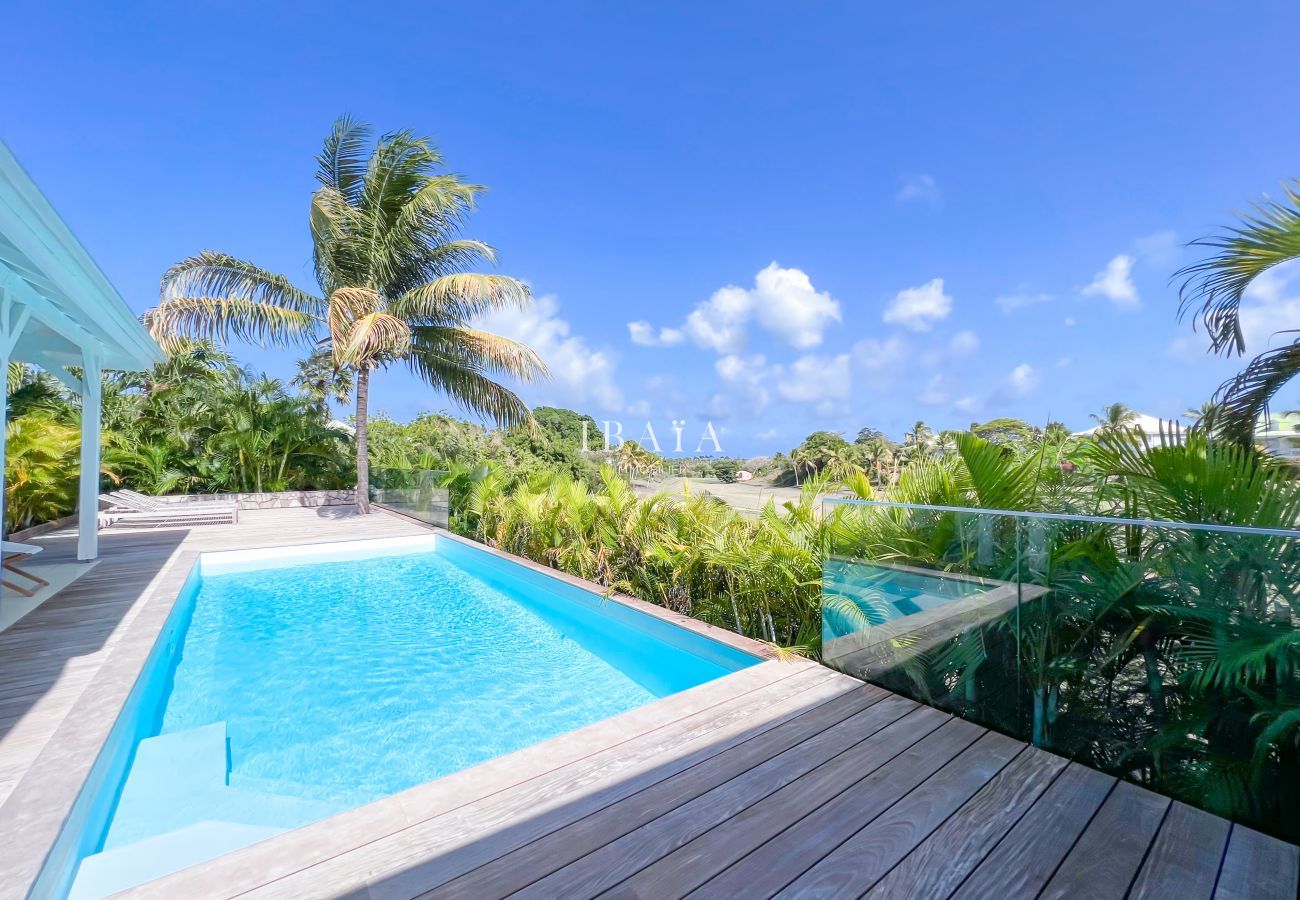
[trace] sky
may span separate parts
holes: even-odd
[[[1158,2],[908,4],[807,2],[483,3],[470,4],[21,3],[8,12],[0,134],[135,310],[151,307],[167,266],[204,248],[232,252],[312,287],[308,218],[315,155],[334,118],[345,111],[383,131],[409,128],[434,138],[454,171],[490,188],[465,232],[499,248],[499,271],[527,281],[536,300],[530,310],[495,315],[481,325],[533,345],[552,369],[550,381],[518,388],[529,403],[568,406],[642,437],[648,420],[668,452],[675,421],[690,453],[711,421],[724,452],[743,456],[791,449],[810,431],[879,428],[897,439],[917,419],[945,429],[1004,415],[1087,428],[1090,414],[1115,400],[1164,418],[1204,402],[1241,361],[1207,358],[1205,334],[1180,321],[1174,272],[1201,252],[1185,244],[1220,227],[1300,173],[1300,122],[1288,106],[1296,73],[1289,49],[1300,19],[1295,3]],[[1300,272],[1283,270],[1259,281],[1242,311],[1250,352],[1277,343],[1276,331],[1300,325]],[[371,407],[399,419],[456,407],[399,368],[376,377]],[[283,378],[293,375],[295,351],[239,346],[240,359]],[[1279,396],[1281,405],[1300,405],[1294,385]]]

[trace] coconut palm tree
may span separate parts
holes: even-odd
[[[302,396],[314,405],[321,419],[329,419],[329,404],[331,400],[340,404],[349,403],[354,387],[353,370],[336,366],[332,352],[327,349],[318,349],[298,362],[298,372],[291,381],[292,385],[298,388]]]
[[[1126,429],[1133,425],[1138,419],[1138,413],[1124,404],[1116,402],[1103,407],[1100,413],[1091,414],[1091,418],[1098,424],[1098,432],[1113,432]]]
[[[904,437],[905,444],[911,445],[924,446],[928,445],[934,436],[933,430],[923,420],[917,420]]]
[[[506,425],[530,421],[530,413],[520,398],[493,379],[501,374],[529,381],[545,376],[545,366],[528,346],[471,327],[486,312],[530,304],[528,287],[511,277],[465,272],[472,264],[495,261],[489,245],[457,236],[482,188],[443,171],[443,159],[430,140],[402,131],[381,136],[367,157],[369,129],[344,115],[336,122],[317,160],[317,189],[311,198],[310,221],[317,294],[299,288],[284,276],[221,252],[204,251],[175,265],[163,276],[161,303],[144,318],[151,331],[166,347],[186,338],[316,343],[330,351],[335,367],[356,373],[357,505],[362,512],[369,512],[368,421],[370,375],[399,361],[459,405]]]
[[[1243,354],[1246,348],[1239,310],[1247,289],[1258,277],[1279,264],[1300,258],[1300,180],[1284,187],[1284,197],[1278,201],[1266,200],[1254,205],[1254,211],[1218,234],[1195,240],[1191,244],[1211,249],[1212,256],[1178,270],[1174,277],[1184,279],[1180,289],[1180,317],[1192,312],[1204,326],[1210,341],[1209,352],[1221,355]],[[1300,337],[1284,346],[1265,351],[1250,361],[1242,372],[1219,387],[1214,399],[1223,407],[1214,424],[1216,431],[1243,445],[1251,444],[1257,420],[1266,410],[1269,400],[1300,371]]]
[[[1184,411],[1182,418],[1190,420],[1193,426],[1199,426],[1212,429],[1221,409],[1221,405],[1213,401],[1206,401],[1198,407],[1191,407]]]

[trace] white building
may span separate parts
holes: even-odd
[[[1157,445],[1161,443],[1162,439],[1166,442],[1181,443],[1186,427],[1176,419],[1163,419],[1143,413],[1137,413],[1135,418],[1126,426],[1127,429],[1141,432],[1150,444]],[[1086,430],[1075,432],[1075,436],[1082,437],[1091,436],[1103,429],[1104,425],[1098,424]]]

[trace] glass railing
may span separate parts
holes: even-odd
[[[448,488],[442,485],[446,475],[446,471],[416,469],[380,468],[370,470],[370,498],[372,503],[412,517],[441,528],[448,528],[450,505]]]
[[[1171,796],[1295,841],[1300,834],[1300,654],[1300,531],[833,500],[823,510],[833,520],[823,575],[823,660],[841,670]]]

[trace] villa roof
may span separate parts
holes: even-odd
[[[1127,427],[1138,430],[1148,435],[1159,435],[1162,431],[1169,434],[1174,428],[1177,420],[1171,419],[1164,419],[1144,413],[1137,413],[1135,418],[1129,423]],[[1095,434],[1103,426],[1099,424],[1085,430],[1076,432],[1074,436],[1087,436]]]
[[[65,366],[83,366],[83,350],[90,350],[103,369],[141,370],[163,360],[163,352],[4,143],[0,141],[0,298],[4,298],[0,315],[26,318],[9,359],[36,364],[60,378],[66,378]]]

